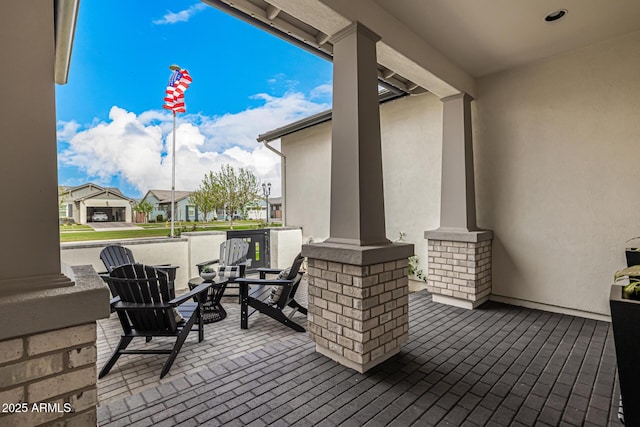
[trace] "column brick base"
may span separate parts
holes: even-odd
[[[471,232],[445,232],[437,230],[425,232],[425,236],[428,240],[428,274],[427,288],[433,295],[434,301],[471,309],[476,307],[488,300],[492,287],[491,281],[492,243],[493,235],[491,231]]]
[[[371,249],[370,247],[355,247],[349,248],[345,245],[331,244],[316,244],[303,246],[303,254],[309,258],[308,285],[308,324],[310,336],[316,344],[317,351],[343,365],[363,373],[398,353],[402,344],[408,340],[408,258],[413,252],[413,245],[390,245],[389,250],[381,256],[380,250],[374,258],[380,261],[369,264],[361,252]],[[318,249],[329,249],[340,246],[340,250],[326,257]],[[340,258],[349,260],[349,262],[339,262]],[[345,251],[351,254],[344,257]],[[401,258],[390,259],[397,256]]]
[[[0,402],[7,407],[0,414],[0,425],[24,425],[35,426],[56,421],[55,425],[76,426],[96,425],[97,388],[96,383],[96,323],[89,324],[19,337],[0,341]]]

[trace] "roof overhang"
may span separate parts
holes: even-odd
[[[316,28],[312,25],[277,7],[272,4],[273,0],[268,1],[262,0],[201,0],[201,1],[226,13],[244,21],[288,42],[329,61],[333,61],[333,47],[331,36]],[[424,88],[400,74],[378,63],[378,79],[380,85],[391,92],[417,94],[427,92]],[[343,25],[347,25],[349,21],[345,20]]]
[[[55,61],[54,76],[56,84],[67,84],[74,37],[80,0],[55,0]]]

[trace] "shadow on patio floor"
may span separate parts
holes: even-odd
[[[306,333],[296,333],[261,314],[250,317],[250,330],[240,330],[238,305],[233,298],[224,303],[229,315],[224,321],[205,327],[205,342],[198,344],[195,334],[188,340],[167,377],[160,381],[159,376],[164,356],[123,356],[108,376],[98,382],[100,404],[98,418],[100,426],[303,425],[385,426],[389,425],[510,426],[555,425],[594,426],[621,425],[616,418],[618,393],[612,333],[609,323],[489,302],[477,310],[469,311],[432,302],[430,294],[423,291],[410,295],[410,340],[399,354],[365,374],[356,373],[315,352],[314,345]],[[118,321],[113,318],[99,322],[99,369],[103,365],[120,333]]]

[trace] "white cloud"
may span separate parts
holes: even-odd
[[[233,114],[226,114],[220,117],[201,117],[200,124],[201,131],[207,138],[205,148],[211,150],[218,150],[238,146],[251,150],[256,144],[256,139],[258,135],[309,116],[329,108],[329,105],[310,102],[302,93],[289,93],[280,98],[264,94],[258,94],[252,98],[264,100],[264,105]]]
[[[65,141],[69,139],[78,131],[81,126],[77,122],[73,121],[66,122],[64,121],[58,121],[57,126],[57,136],[58,140]]]
[[[311,99],[327,97],[331,97],[333,88],[331,83],[327,83],[329,84],[325,84],[318,86],[311,91],[310,96]]]
[[[255,97],[264,101],[264,105],[234,114],[226,114],[220,117],[211,117],[200,115],[179,115],[176,132],[176,190],[194,190],[199,186],[204,175],[212,170],[217,171],[224,164],[251,169],[261,182],[272,182],[272,195],[280,196],[280,157],[256,142],[257,135],[326,109],[329,105],[313,103],[299,93],[289,93],[280,98],[262,94]],[[61,164],[75,167],[87,175],[87,180],[105,184],[110,182],[114,176],[125,179],[143,194],[150,189],[171,189],[172,117],[171,113],[156,110],[146,111],[138,115],[115,106],[111,109],[108,122],[95,121],[82,130],[76,122],[58,122],[58,139],[68,143],[68,147],[58,155]]]
[[[197,4],[193,5],[187,9],[177,12],[169,12],[163,16],[163,18],[158,20],[154,20],[153,23],[157,25],[174,24],[180,22],[186,22],[193,16],[203,10],[208,6],[202,3]]]

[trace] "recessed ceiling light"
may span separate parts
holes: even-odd
[[[553,22],[558,20],[564,17],[568,12],[566,9],[559,9],[548,14],[544,19],[547,22]]]

